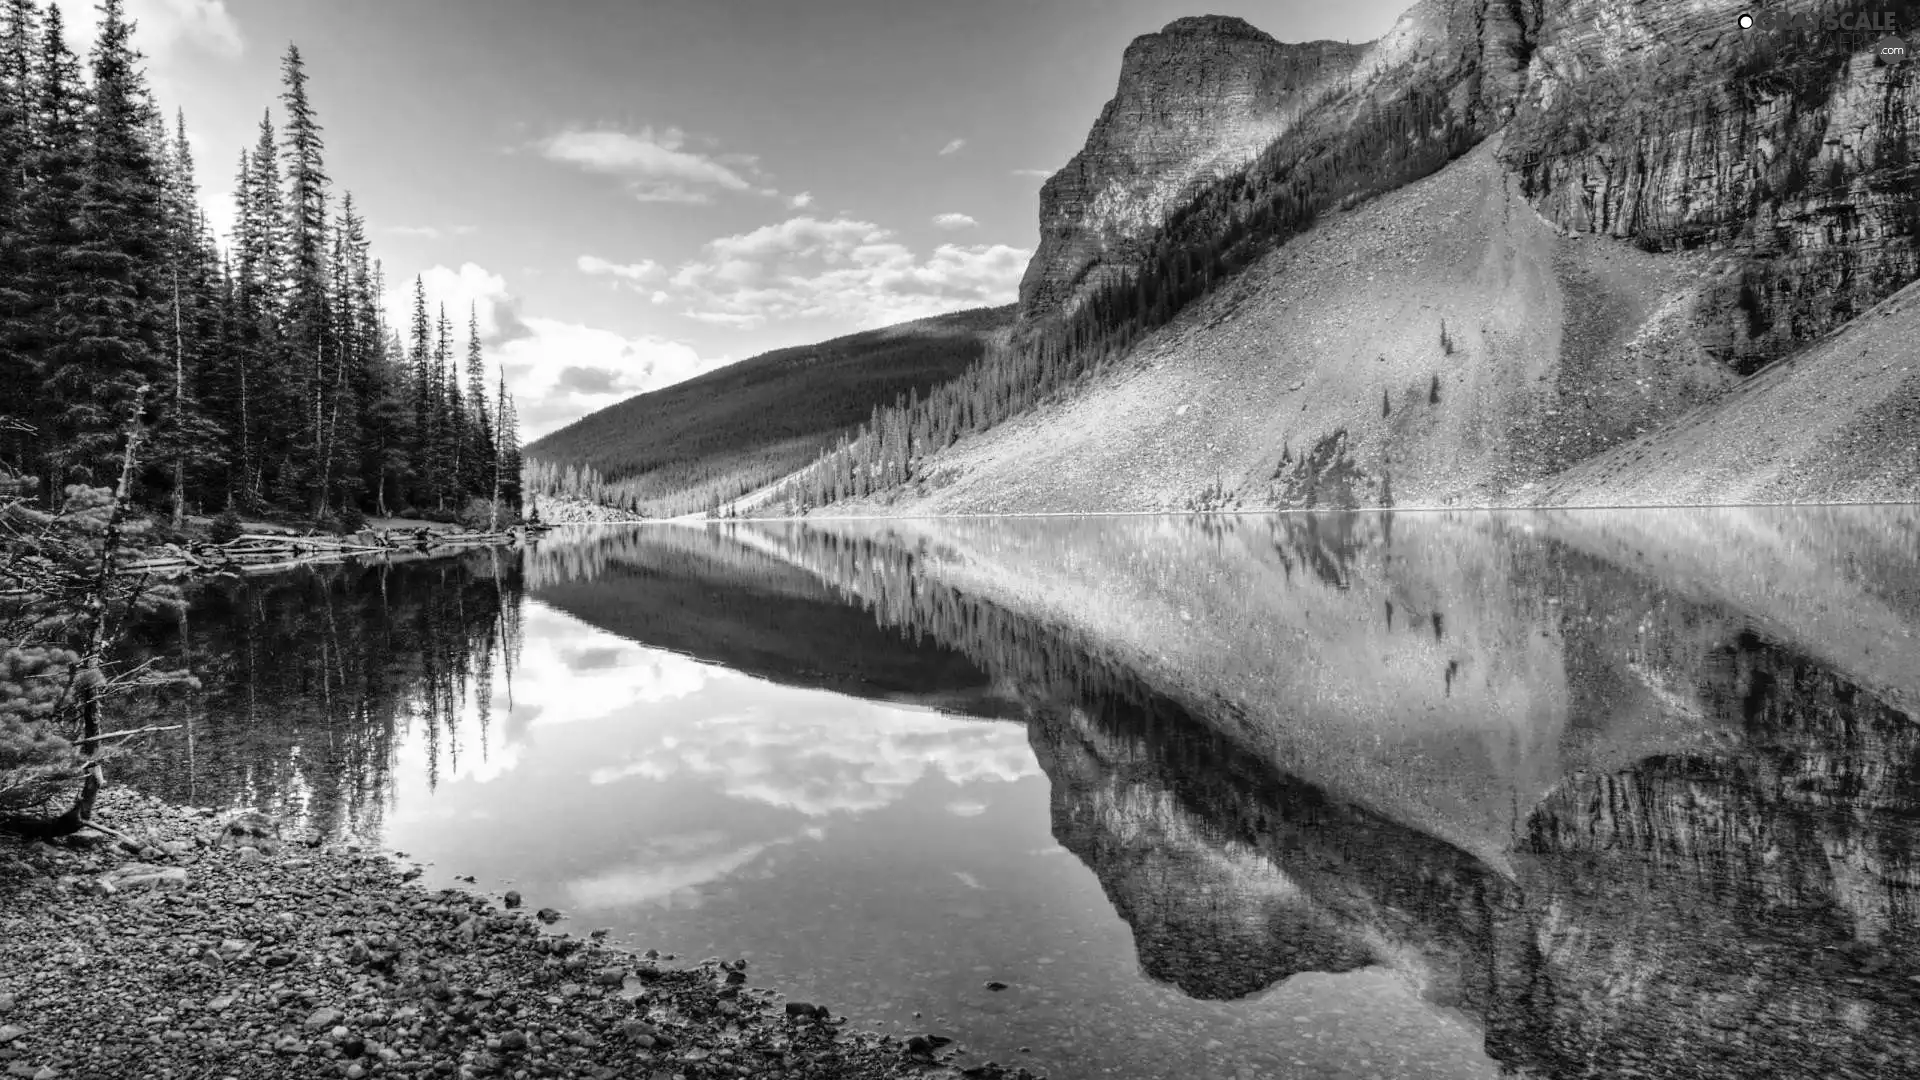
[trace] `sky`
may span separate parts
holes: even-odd
[[[303,54],[335,198],[350,190],[386,272],[395,324],[401,327],[415,276],[463,329],[470,305],[477,309],[489,366],[503,366],[529,441],[594,410],[756,354],[950,310],[1010,302],[1038,236],[1038,188],[1078,150],[1115,85],[1125,44],[1186,14],[1238,15],[1282,40],[1371,40],[1387,30],[1409,0],[811,0],[125,0],[155,93],[166,112],[183,109],[203,194],[218,233],[229,225],[238,154],[254,144],[264,110],[279,124],[280,61],[290,42]],[[59,0],[82,56],[97,18],[88,0]]]

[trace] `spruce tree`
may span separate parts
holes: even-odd
[[[523,498],[521,474],[523,462],[519,440],[516,412],[512,398],[508,395],[503,370],[499,377],[495,411],[498,421],[497,449],[499,464],[501,497],[507,505],[517,508],[521,506]]]
[[[165,391],[154,396],[161,421],[156,430],[154,451],[170,470],[171,504],[176,528],[183,523],[191,478],[221,471],[220,428],[201,402],[209,387],[206,359],[216,351],[212,244],[199,202],[183,114],[177,112],[172,139],[160,132],[156,141],[165,151],[162,159],[165,280],[160,283],[164,293],[163,335]]]
[[[34,137],[35,78],[34,74],[39,12],[31,0],[8,0],[0,10],[0,403],[0,414],[20,423],[0,425],[0,476],[29,470],[39,441],[30,432],[38,371],[28,320],[33,307],[29,265],[31,241],[28,218],[30,180],[26,172]]]
[[[437,493],[433,490],[432,451],[434,443],[434,424],[431,326],[428,319],[423,279],[416,275],[411,325],[411,380],[410,393],[413,423],[409,441],[409,469],[412,475],[412,503],[423,507],[436,499]]]
[[[79,186],[75,196],[76,242],[53,253],[52,267],[60,286],[46,351],[48,362],[47,392],[55,399],[60,481],[86,479],[97,484],[111,481],[119,457],[121,427],[138,393],[158,380],[160,359],[157,274],[165,250],[160,173],[144,133],[151,128],[150,103],[121,0],[102,0],[100,31],[89,58],[93,74]]]
[[[286,264],[284,321],[289,373],[298,409],[293,441],[302,451],[301,486],[308,487],[317,515],[328,503],[327,484],[333,449],[328,443],[329,418],[338,411],[331,395],[341,382],[333,370],[341,358],[327,337],[332,322],[328,301],[326,188],[321,131],[307,94],[307,78],[297,46],[290,43],[282,61],[282,103],[287,116],[281,142],[285,196],[283,205]]]
[[[466,399],[469,412],[470,440],[468,459],[473,463],[468,480],[469,489],[475,493],[488,494],[494,490],[498,456],[495,447],[495,436],[486,400],[486,385],[483,354],[477,323],[477,306],[470,306],[466,380],[467,384]]]
[[[455,457],[453,449],[457,435],[448,406],[447,386],[451,346],[451,331],[444,303],[440,303],[436,322],[430,374],[429,407],[432,436],[429,452],[436,506],[444,511],[451,496],[455,495],[455,478],[451,472]]]
[[[57,299],[64,286],[63,261],[79,244],[77,209],[84,168],[84,123],[87,97],[77,60],[66,44],[63,19],[57,6],[47,8],[38,44],[37,76],[31,97],[30,138],[22,162],[24,238],[23,279],[15,283],[23,304],[23,315],[13,322],[16,346],[27,361],[23,372],[34,392],[25,395],[25,417],[37,432],[22,464],[40,478],[42,505],[51,506],[60,483],[55,475],[59,433],[53,426],[59,399],[45,389],[51,358],[43,345],[51,338]]]

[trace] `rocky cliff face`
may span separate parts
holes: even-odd
[[[1344,78],[1364,48],[1327,41],[1285,45],[1238,18],[1207,16],[1175,20],[1158,33],[1139,36],[1124,53],[1118,90],[1094,125],[1084,148],[1043,186],[1041,194],[1041,245],[1020,284],[1023,313],[1053,311],[1100,268],[1127,265],[1138,255],[1137,242],[1203,186],[1245,165],[1297,120],[1315,93]]]
[[[1304,186],[1326,180],[1315,171],[1344,144],[1376,141],[1375,110],[1417,94],[1445,98],[1448,116],[1480,138],[1506,127],[1502,158],[1536,208],[1560,230],[1629,240],[1650,251],[1704,250],[1718,254],[1716,282],[1696,300],[1691,318],[1715,357],[1743,374],[1834,328],[1920,275],[1920,76],[1920,64],[1882,64],[1857,40],[1823,29],[1740,29],[1747,0],[1420,0],[1380,40],[1363,46],[1282,44],[1237,19],[1183,19],[1133,42],[1123,62],[1119,87],[1077,156],[1042,189],[1040,246],[1021,285],[1022,315],[1032,317],[1068,307],[1087,285],[1141,262],[1155,232],[1209,186],[1274,157],[1286,159]],[[1909,30],[1920,26],[1920,2],[1869,3]],[[1821,0],[1783,0],[1768,11],[1817,19],[1832,13]]]
[[[1920,183],[1920,84],[1914,64],[1887,65],[1861,47],[1871,33],[1850,42],[1838,31],[1740,30],[1744,0],[1632,3],[1621,0],[1555,0],[1545,5],[1504,156],[1542,213],[1564,230],[1632,240],[1650,250],[1705,249],[1722,253],[1719,282],[1695,311],[1716,356],[1744,373],[1835,327],[1920,275]],[[1824,17],[1830,4],[1790,0],[1774,12]],[[1892,2],[1862,6],[1894,13],[1911,30],[1920,5]]]

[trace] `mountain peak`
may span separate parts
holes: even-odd
[[[1174,20],[1159,32],[1163,35],[1238,37],[1260,40],[1272,40],[1270,36],[1239,17],[1214,15],[1185,16]]]

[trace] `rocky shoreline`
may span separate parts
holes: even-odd
[[[745,1076],[798,1078],[1031,1077],[1026,1069],[952,1065],[946,1039],[930,1035],[905,1039],[849,1030],[845,1018],[750,985],[745,961],[706,960],[692,966],[546,930],[538,916],[462,890],[427,891],[383,853],[285,838],[273,822],[254,814],[226,820],[117,787],[101,794],[97,811],[123,838],[84,833],[56,845],[0,838],[0,1071],[25,1080],[92,1078],[481,1077],[682,1080]]]

